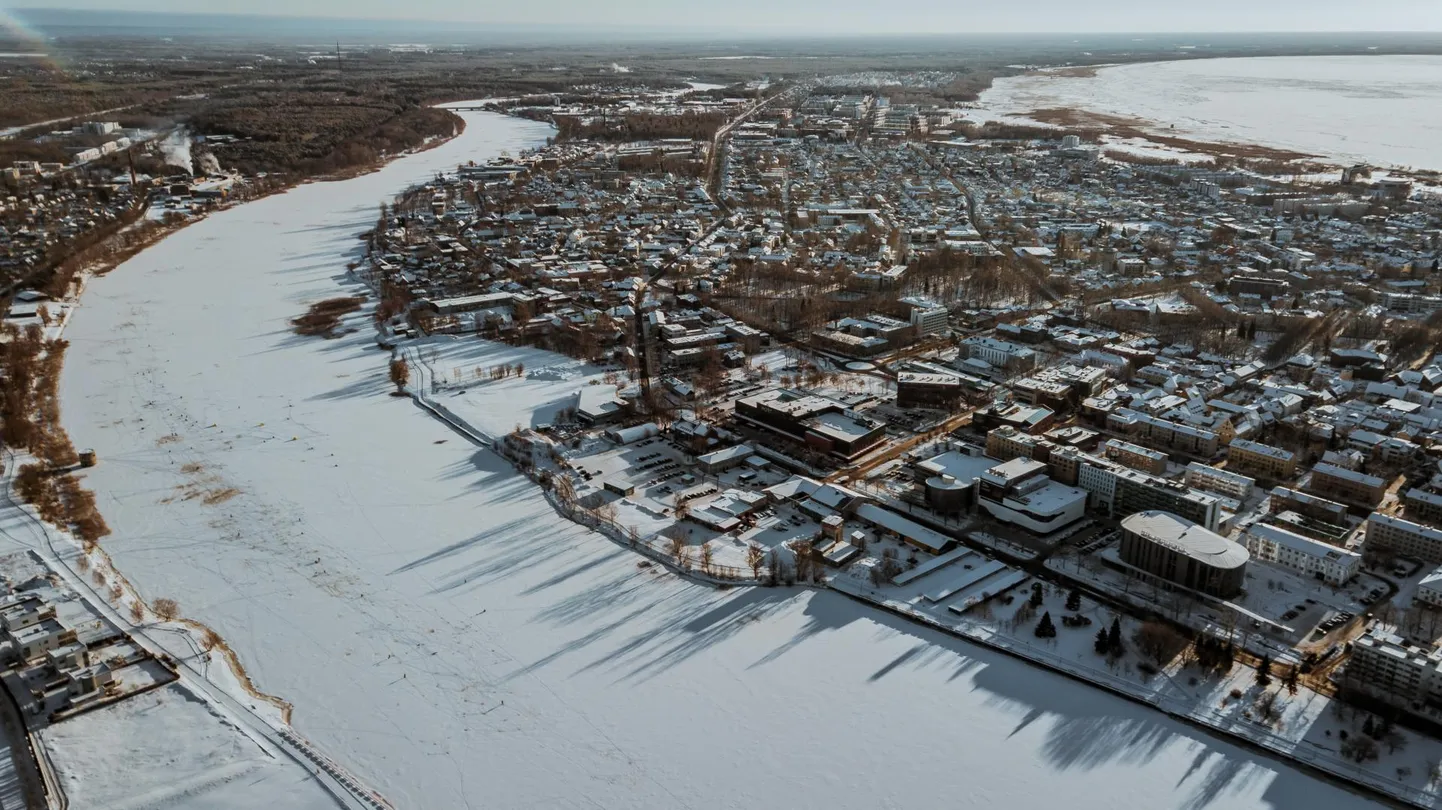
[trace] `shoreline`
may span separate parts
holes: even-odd
[[[968,111],[980,114],[974,124],[1031,125],[1072,132],[1099,143],[1104,151],[1126,152],[1140,147],[1137,163],[1176,161],[1180,166],[1224,158],[1293,164],[1303,173],[1338,170],[1360,164],[1391,174],[1434,183],[1442,179],[1442,157],[1433,158],[1436,168],[1378,155],[1366,156],[1364,150],[1396,146],[1342,138],[1329,149],[1261,137],[1267,133],[1246,131],[1256,120],[1255,111],[1238,109],[1228,118],[1214,111],[1199,120],[1180,116],[1174,122],[1140,111],[1142,105],[1120,101],[1122,85],[1082,85],[1081,80],[1096,82],[1107,72],[1138,69],[1144,66],[1167,68],[1192,63],[1210,66],[1217,63],[1265,62],[1279,65],[1318,60],[1442,59],[1436,52],[1237,55],[1188,53],[1177,57],[1071,66],[1033,68],[1010,76],[998,76]],[[1221,83],[1231,76],[1183,73],[1177,78]],[[1290,75],[1257,75],[1256,81],[1289,82]],[[1125,98],[1151,98],[1148,85],[1138,87]],[[1292,131],[1305,131],[1316,122],[1305,120],[1283,127]],[[1350,155],[1339,146],[1343,143],[1359,143],[1364,152]],[[1196,90],[1204,103],[1213,101],[1211,85]],[[1406,107],[1427,106],[1427,97],[1408,98]],[[1280,122],[1263,121],[1259,127],[1282,127]],[[1350,80],[1322,77],[1317,82],[1344,82]],[[1043,82],[1069,82],[1049,89]],[[1239,130],[1237,135],[1219,134],[1218,130]],[[1341,85],[1338,94],[1345,94],[1349,85]],[[1127,106],[1136,111],[1122,112]]]

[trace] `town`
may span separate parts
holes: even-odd
[[[352,275],[375,293],[381,344],[395,352],[390,378],[441,417],[485,439],[539,482],[563,512],[668,567],[714,583],[820,584],[1142,699],[1417,804],[1438,778],[1408,766],[1385,767],[1403,732],[1437,737],[1442,724],[1442,359],[1434,355],[1442,329],[1442,198],[1422,179],[1371,169],[1249,156],[1128,150],[1102,133],[992,122],[973,106],[897,102],[846,77],[791,84],[517,100],[492,107],[557,125],[555,143],[485,164],[465,164],[385,203]],[[537,380],[554,400],[526,423],[500,403]],[[911,82],[907,98],[926,97],[926,77],[889,76],[888,86]]]

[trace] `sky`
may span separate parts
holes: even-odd
[[[0,0],[0,8],[99,9],[133,11],[242,13],[266,15],[427,20],[507,24],[621,27],[641,26],[651,29],[750,31],[789,35],[1002,32],[1442,31],[1442,0],[1125,0],[1012,0],[710,0],[427,0],[103,0]]]

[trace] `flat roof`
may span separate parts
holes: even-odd
[[[1285,461],[1290,461],[1295,458],[1295,454],[1289,451],[1256,442],[1239,439],[1235,439],[1229,444],[1229,448],[1235,448],[1243,451],[1274,458]]]
[[[1313,473],[1354,482],[1367,487],[1376,488],[1382,487],[1385,483],[1383,479],[1323,462],[1313,466]]]
[[[968,484],[980,478],[982,474],[996,465],[996,460],[981,456],[972,456],[956,451],[950,451],[919,463],[918,468],[932,476],[950,475],[960,483]]]
[[[1361,555],[1351,551],[1309,538],[1281,527],[1258,522],[1248,529],[1248,534],[1273,542],[1278,545],[1309,556],[1320,557],[1340,562],[1345,561],[1360,560]]]
[[[1215,568],[1230,569],[1241,568],[1251,556],[1246,548],[1200,526],[1171,513],[1157,510],[1136,513],[1125,518],[1121,523],[1123,529],[1143,537],[1153,542],[1184,554],[1193,559]]]

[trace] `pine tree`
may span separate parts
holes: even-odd
[[[1034,631],[1037,638],[1054,638],[1057,633],[1056,629],[1051,619],[1049,612],[1044,612]]]
[[[1371,715],[1368,715],[1362,727],[1362,732],[1369,737],[1376,736],[1376,729]]]
[[[1099,628],[1096,637],[1094,644],[1094,649],[1097,654],[1102,655],[1106,655],[1110,649],[1109,634],[1105,628]]]
[[[1122,640],[1121,628],[1119,618],[1114,618],[1113,622],[1108,633],[1108,654],[1114,656],[1119,656],[1124,652],[1124,648]]]
[[[1265,689],[1271,684],[1271,660],[1269,656],[1263,656],[1257,668],[1256,681],[1257,685]]]
[[[1043,603],[1042,587],[1041,583],[1038,582],[1033,584],[1031,597],[1030,598],[1030,605],[1033,607],[1040,607]]]
[[[1068,611],[1075,612],[1081,610],[1081,602],[1082,598],[1079,590],[1073,589],[1068,596],[1065,606]]]

